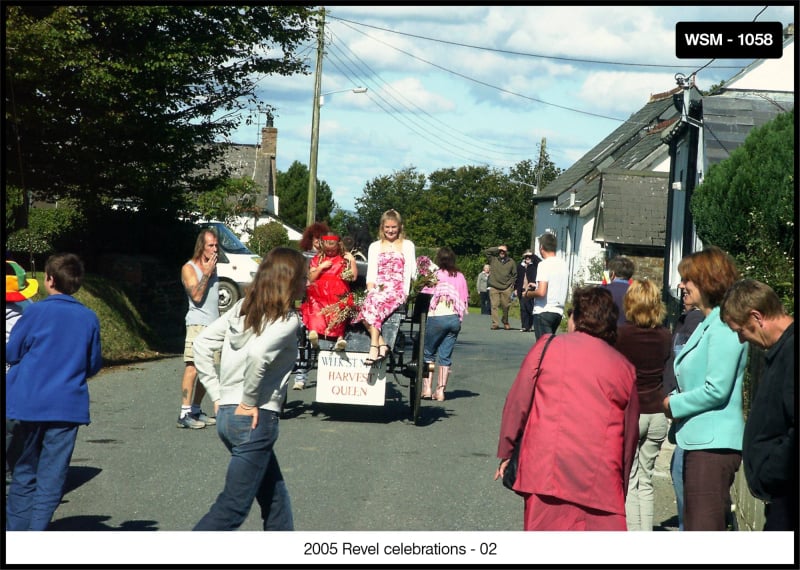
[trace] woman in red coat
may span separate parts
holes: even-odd
[[[309,332],[309,339],[312,347],[316,348],[320,337],[336,338],[335,350],[345,350],[345,321],[337,322],[333,314],[323,312],[324,308],[334,305],[350,292],[350,283],[357,278],[357,269],[354,257],[342,247],[339,236],[329,233],[320,237],[321,251],[310,261],[306,298],[301,307],[302,320]]]
[[[569,332],[552,340],[544,356],[531,407],[533,381],[547,335],[540,338],[527,355],[507,396],[503,412],[497,455],[501,460],[494,479],[502,478],[516,440],[524,429],[515,490],[524,496],[524,530],[626,530],[625,499],[632,462],[637,449],[639,407],[634,366],[612,346],[616,339],[618,310],[609,291],[601,287],[590,286],[574,290],[569,321]]]

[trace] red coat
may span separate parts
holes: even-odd
[[[633,457],[637,450],[639,431],[638,422],[639,410],[635,368],[629,361],[605,341],[582,332],[559,334],[550,344],[545,354],[536,390],[532,411],[529,415],[533,379],[545,338],[538,341],[528,353],[507,396],[503,412],[497,456],[502,459],[510,457],[514,442],[525,425],[515,491],[551,496],[583,506],[617,514],[625,515],[625,498]]]

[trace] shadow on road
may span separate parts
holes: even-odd
[[[112,518],[111,516],[103,515],[87,515],[85,516],[76,516],[60,519],[51,523],[48,528],[49,531],[155,531],[159,530],[156,521],[143,520],[125,521],[118,527],[110,526],[104,523]]]
[[[653,531],[678,531],[678,519],[677,514],[670,518],[663,521],[659,524],[654,524]]]
[[[68,472],[64,490],[64,495],[88,482],[101,473],[102,469],[94,467],[80,466],[70,466]]]

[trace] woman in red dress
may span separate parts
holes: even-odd
[[[301,307],[303,323],[309,332],[309,339],[313,347],[317,348],[319,336],[336,338],[335,350],[345,350],[346,342],[344,338],[346,322],[333,323],[335,317],[331,314],[323,314],[323,309],[338,302],[342,297],[350,292],[350,283],[357,278],[357,269],[355,260],[349,252],[345,252],[338,236],[331,234],[321,236],[321,251],[311,259],[308,277],[309,284],[306,293],[306,298]]]

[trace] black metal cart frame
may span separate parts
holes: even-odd
[[[410,418],[417,425],[419,420],[423,379],[430,371],[430,365],[426,366],[424,359],[424,347],[427,316],[431,295],[419,292],[414,299],[400,305],[385,321],[381,333],[389,349],[386,358],[374,366],[387,366],[386,371],[392,374],[396,383],[403,386],[398,380],[398,373],[408,379]],[[304,369],[309,371],[316,368],[320,350],[333,350],[334,340],[321,337],[318,342],[318,348],[313,349],[308,338],[305,328],[298,344],[298,356],[294,370]],[[347,351],[369,353],[370,337],[364,326],[359,324],[346,329]]]

